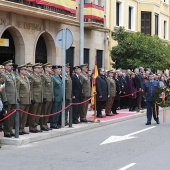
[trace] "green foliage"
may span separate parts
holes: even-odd
[[[159,87],[159,88],[155,90],[153,98],[156,104],[161,107],[169,107],[170,105],[170,89],[166,87]],[[162,99],[163,95],[164,92],[165,96],[165,100]]]
[[[154,71],[159,70],[163,70],[167,69],[170,65],[170,45],[166,43],[158,37],[156,36],[145,35],[139,32],[135,33],[133,33],[125,32],[124,28],[120,27],[120,29],[116,32],[114,37],[112,38],[116,41],[117,41],[118,45],[113,47],[112,48],[111,54],[112,60],[116,62],[116,67],[118,68],[131,69],[142,66],[145,68],[151,68],[153,72]]]

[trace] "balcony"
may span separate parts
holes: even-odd
[[[77,26],[78,22],[76,20],[76,2],[71,0],[70,1],[70,3],[72,3],[70,8],[61,6],[57,4],[43,3],[46,2],[45,0],[38,0],[40,1],[34,0],[0,0],[0,10],[6,11],[10,12],[8,11],[14,12],[18,14],[27,15],[40,18],[53,20],[66,23],[67,21],[68,23],[72,22],[76,23]],[[74,6],[74,2],[75,4],[75,9]],[[61,1],[63,0],[59,0]],[[68,0],[64,0],[66,1]],[[47,1],[48,2],[48,0]]]
[[[96,29],[100,29],[104,27],[104,7],[99,6],[91,3],[88,3],[84,4],[84,27],[87,28]]]

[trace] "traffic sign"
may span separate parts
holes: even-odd
[[[64,30],[64,29],[61,30],[57,33],[56,38],[56,43],[58,47],[62,49],[65,48],[66,50],[70,48],[73,42],[73,37],[72,32],[68,29],[67,28]],[[65,31],[65,47],[63,47],[63,37],[64,31]]]

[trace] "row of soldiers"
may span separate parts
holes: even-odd
[[[12,60],[9,60],[0,65],[0,79],[1,84],[5,84],[2,90],[1,95],[1,99],[5,110],[9,112],[16,107],[16,103],[19,103],[19,108],[26,112],[38,115],[46,115],[52,113],[59,112],[62,108],[62,102],[64,99],[67,107],[71,98],[73,102],[77,102],[84,101],[91,96],[91,85],[90,78],[87,73],[88,67],[86,64],[79,66],[74,67],[74,73],[72,77],[70,77],[70,67],[68,63],[65,66],[66,75],[65,80],[65,99],[63,96],[63,92],[62,75],[61,77],[62,70],[62,66],[56,65],[52,65],[49,63],[44,64],[38,63],[34,64],[28,63],[23,65],[19,65],[13,72],[13,65]],[[27,114],[20,112],[19,134],[22,135],[30,133],[36,133],[44,131],[48,131],[52,129],[57,129],[61,128],[61,113],[51,116],[50,118],[46,117],[42,117],[28,116]],[[77,105],[73,106],[73,123],[79,123],[79,117],[81,122],[89,122],[86,118],[88,106],[88,103],[84,103],[83,105]],[[11,137],[15,135],[12,130],[14,126],[14,114],[8,118],[4,120],[3,125],[4,137]],[[68,125],[68,109],[66,109],[65,114],[65,124]],[[25,127],[28,120],[29,132],[25,132]],[[50,127],[46,124],[50,121]],[[38,125],[40,125],[40,129],[37,129]]]

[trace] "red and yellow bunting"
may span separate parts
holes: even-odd
[[[61,10],[69,12],[75,14],[76,12],[76,0],[27,0],[25,1],[33,2],[33,3],[42,5],[47,6],[53,7]]]
[[[84,19],[90,19],[99,21],[104,22],[104,7],[98,6],[94,4],[90,3],[91,4],[84,4]]]

